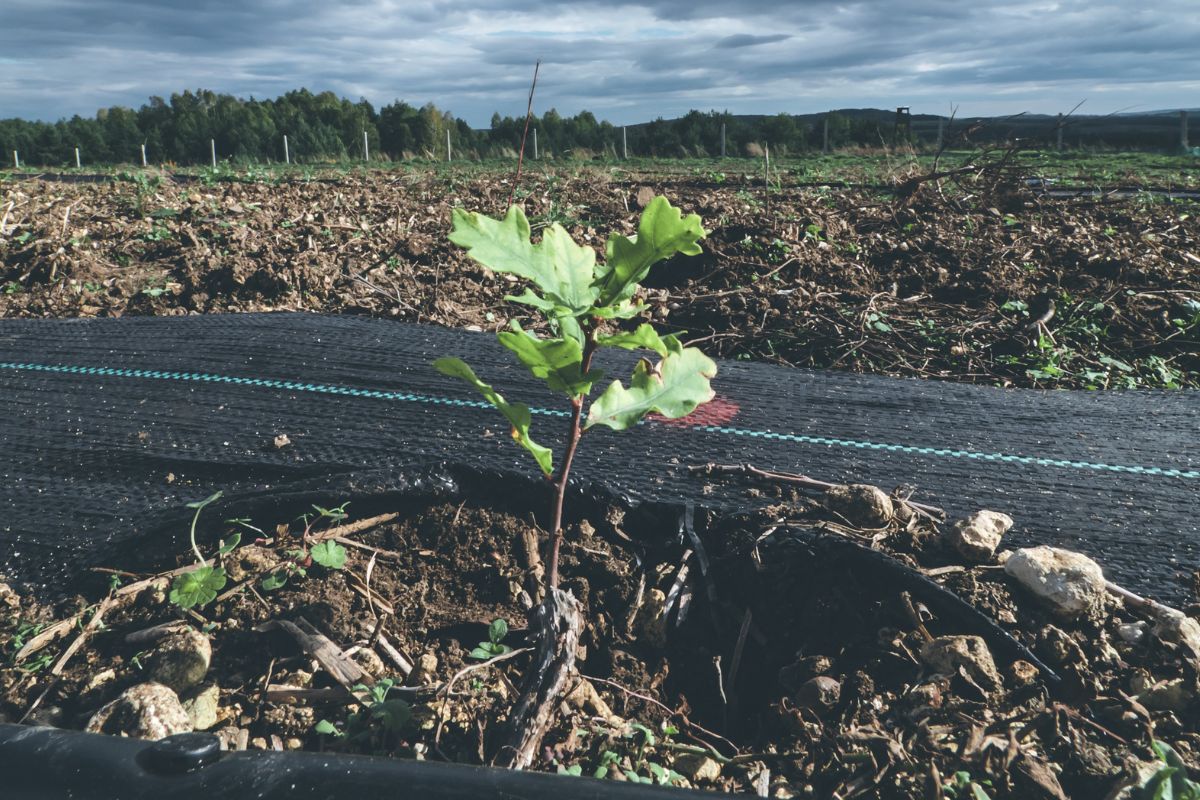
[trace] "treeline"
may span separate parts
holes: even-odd
[[[102,108],[92,119],[78,116],[52,123],[11,119],[0,120],[0,151],[10,164],[16,150],[23,165],[74,166],[77,147],[85,164],[139,163],[143,144],[149,164],[208,164],[214,144],[219,162],[243,165],[284,162],[285,156],[295,163],[321,163],[362,158],[364,132],[371,159],[404,160],[419,158],[445,159],[448,145],[455,158],[514,157],[521,141],[525,118],[494,115],[489,129],[473,129],[464,121],[430,103],[419,108],[399,100],[377,109],[367,100],[353,102],[329,92],[315,94],[302,88],[273,99],[243,99],[202,89],[174,94],[168,99],[153,97],[137,110],[121,107]],[[533,119],[539,157],[582,158],[633,156],[678,157],[720,155],[722,124],[727,155],[759,155],[765,145],[779,155],[822,147],[824,130],[786,114],[767,117],[736,117],[727,113],[693,111],[680,119],[655,121],[622,129],[585,111],[567,118],[552,109]],[[878,145],[891,128],[866,120],[855,120],[836,114],[829,115],[831,146]],[[531,134],[526,153],[533,156],[534,142]]]
[[[329,92],[315,94],[302,88],[271,100],[243,99],[206,90],[174,94],[167,100],[155,96],[137,110],[121,107],[103,108],[92,118],[75,117],[53,123],[0,119],[0,152],[9,165],[16,150],[23,165],[74,166],[76,147],[85,165],[139,163],[144,145],[148,163],[187,165],[208,163],[213,145],[220,162],[242,165],[283,162],[287,155],[293,163],[323,163],[364,157],[364,136],[372,160],[446,159],[448,147],[456,159],[513,158],[521,142],[525,118],[493,115],[489,129],[478,129],[429,103],[419,108],[398,100],[377,110],[366,99],[353,102]],[[678,119],[654,121],[624,128],[599,120],[588,110],[565,118],[552,109],[531,120],[539,158],[639,157],[761,156],[766,148],[778,156],[849,147],[875,147],[908,143],[934,147],[941,123],[933,116],[914,117],[911,126],[899,127],[890,112],[863,110],[811,115],[736,116],[728,113],[692,111]],[[1167,117],[1121,121],[1119,131],[1111,118],[1094,118],[1105,126],[1092,132],[1084,120],[1074,121],[1069,144],[1104,146],[1103,136],[1113,137],[1110,146],[1172,147]],[[1054,123],[1028,119],[982,126],[966,122],[945,127],[946,140],[952,143],[962,129],[983,130],[983,138],[1030,137],[1048,142],[1053,138]],[[534,138],[531,134],[526,153],[534,156]]]

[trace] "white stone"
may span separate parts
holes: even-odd
[[[1103,572],[1097,563],[1083,554],[1047,546],[1019,549],[1005,561],[1005,571],[1029,591],[1047,604],[1060,616],[1068,619],[1097,615],[1103,607],[1106,590]]]
[[[1001,678],[986,642],[979,636],[942,636],[927,642],[920,650],[921,659],[941,674],[955,674],[960,667],[982,688],[989,691],[999,689],[1002,685]]]
[[[993,511],[981,510],[956,523],[952,531],[948,532],[947,537],[950,544],[959,554],[969,561],[976,563],[982,563],[991,559],[999,546],[1003,536],[1014,524],[1013,519],[1005,514]]]
[[[95,713],[85,728],[89,732],[152,740],[157,740],[173,734],[193,731],[193,724],[174,691],[160,683],[144,683],[132,687]]]

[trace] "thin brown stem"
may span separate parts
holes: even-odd
[[[510,194],[507,206],[511,207],[515,196],[515,192],[520,181],[522,172],[523,160],[529,128],[532,111],[532,103],[536,86],[538,74],[540,67],[540,59],[536,61],[534,74],[528,98],[527,111],[518,159],[517,171]]]
[[[582,432],[581,423],[584,395],[572,398],[572,412],[568,430],[566,452],[555,483],[555,496],[551,530],[552,534],[551,547],[549,559],[548,588],[555,589],[558,585],[558,567],[561,542],[563,536],[562,519],[565,495],[569,474]],[[581,364],[581,374],[585,375],[589,372],[592,359],[596,349],[594,328],[587,328]]]

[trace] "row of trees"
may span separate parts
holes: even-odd
[[[446,158],[447,139],[456,158],[511,157],[520,146],[525,118],[493,115],[489,129],[477,129],[430,103],[418,108],[398,100],[377,110],[366,99],[353,102],[329,92],[315,94],[303,88],[270,100],[243,99],[206,90],[173,94],[168,101],[154,96],[138,110],[121,107],[103,108],[92,118],[75,117],[53,123],[0,119],[0,151],[6,161],[18,150],[22,163],[43,166],[73,165],[76,147],[87,164],[137,163],[144,144],[150,163],[203,164],[209,160],[211,140],[220,159],[242,164],[281,162],[285,157],[283,137],[287,136],[292,162],[317,163],[362,157],[365,131],[372,159]],[[778,155],[818,151],[828,143],[831,148],[869,147],[913,141],[913,130],[930,146],[936,141],[937,118],[914,120],[913,129],[899,131],[887,112],[831,113],[819,116],[735,116],[728,113],[692,111],[678,119],[654,121],[622,129],[585,111],[567,118],[552,109],[533,119],[541,157],[623,156],[686,157],[721,155],[723,128],[727,156],[760,155],[764,145]],[[1125,141],[1136,139],[1144,146],[1173,146],[1175,121],[1165,116],[1134,120],[1120,119],[1120,131],[1109,117],[1071,121],[1074,144],[1102,142],[1106,137],[1123,146],[1139,146]],[[1007,120],[988,127],[984,138],[1020,137],[1053,140],[1054,125],[1041,118]]]
[[[102,108],[93,118],[75,117],[53,123],[8,119],[0,120],[0,150],[8,160],[18,150],[23,165],[70,166],[77,147],[88,164],[137,163],[144,144],[150,163],[201,164],[208,162],[213,141],[219,158],[241,164],[281,162],[285,159],[283,136],[288,136],[288,154],[294,163],[317,163],[361,157],[365,131],[372,159],[446,158],[447,135],[455,157],[480,158],[512,156],[519,147],[525,118],[494,115],[489,129],[477,129],[430,103],[418,108],[399,100],[376,110],[366,99],[353,102],[329,92],[315,94],[303,88],[270,100],[246,99],[201,89],[174,94],[167,100],[155,96],[137,110],[122,107]],[[726,128],[726,152],[730,155],[754,154],[756,147],[767,143],[778,154],[821,148],[823,130],[785,114],[769,117],[735,117],[727,113],[693,111],[679,119],[654,121],[624,130],[585,111],[567,118],[552,109],[531,121],[538,134],[538,150],[543,157],[584,157],[630,155],[666,157],[720,155],[722,123]],[[830,114],[830,141],[834,146],[880,144],[882,133],[878,124]]]

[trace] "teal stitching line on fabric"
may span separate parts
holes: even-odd
[[[1168,468],[1110,464],[955,449],[882,443],[720,426],[698,425],[694,429],[712,433],[835,447],[1041,466],[1190,479],[1200,479],[1200,470],[1183,470]],[[361,389],[345,386],[270,379],[250,378],[204,373],[9,362],[0,362],[0,369],[56,373],[217,383],[429,404],[455,407],[490,409],[491,405],[485,401],[463,400],[411,393]],[[567,417],[569,412],[531,407],[529,412],[544,416]]]

